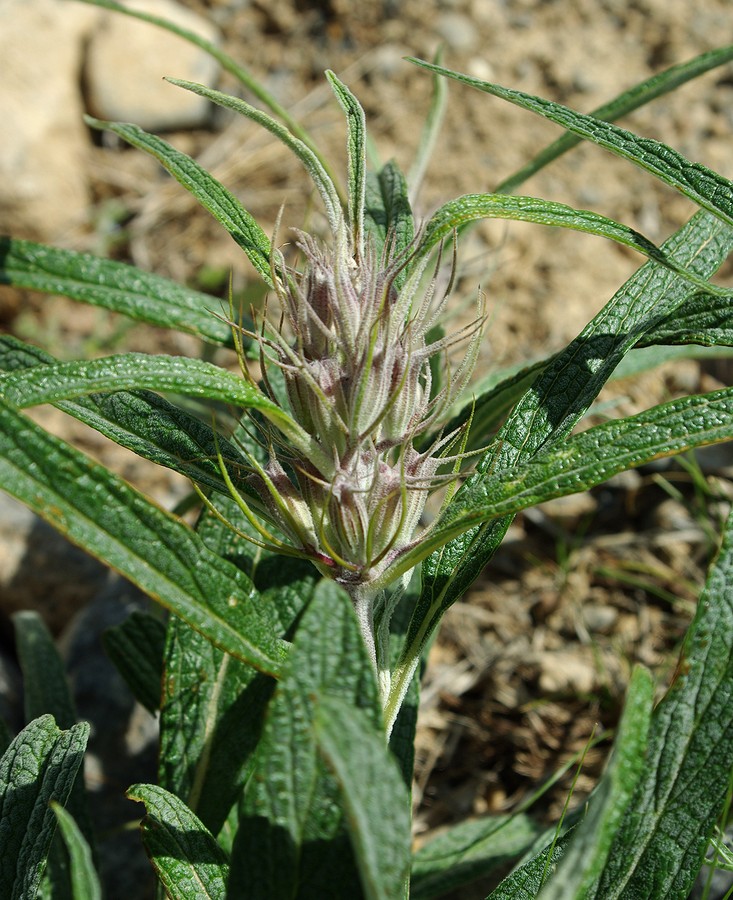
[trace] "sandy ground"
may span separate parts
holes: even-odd
[[[635,473],[607,488],[520,518],[495,564],[449,615],[429,667],[418,746],[416,824],[419,835],[468,815],[509,809],[617,718],[630,668],[637,660],[654,668],[662,685],[670,673],[714,544],[711,533],[729,487],[717,464],[707,474],[710,496],[702,496],[686,470]],[[445,65],[589,111],[650,74],[720,45],[730,33],[731,9],[728,0],[502,0],[391,0],[349,3],[344,0],[255,0],[189,4],[212,17],[224,32],[226,49],[243,62],[308,126],[340,167],[344,158],[344,126],[321,73],[335,69],[362,101],[378,156],[409,168],[430,101],[431,78],[402,59],[407,54],[431,59],[442,43]],[[573,337],[641,262],[637,256],[597,238],[530,225],[494,223],[476,229],[461,250],[459,296],[470,304],[480,288],[489,297],[490,325],[481,358],[481,373],[553,352]],[[124,207],[124,231],[104,240],[98,229],[81,228],[72,240],[80,248],[107,247],[117,256],[186,282],[196,284],[204,267],[210,274],[234,272],[235,287],[244,291],[250,274],[235,244],[142,154],[99,145],[93,152],[92,171],[97,214],[116,202]],[[416,210],[423,216],[460,193],[490,190],[559,133],[555,127],[487,95],[451,83],[447,114]],[[594,147],[582,146],[533,178],[521,191],[596,211],[625,222],[660,243],[695,211],[692,204],[628,164]],[[311,214],[311,196],[299,165],[250,123],[222,118],[216,131],[172,136],[178,145],[196,154],[270,231],[284,202],[286,225],[302,225]],[[623,125],[664,142],[732,178],[733,78],[729,67],[711,73],[628,117]],[[710,389],[715,380],[692,364],[670,368],[614,390],[615,415],[681,392]],[[71,347],[108,328],[94,313],[60,320],[58,338]],[[575,789],[577,800],[586,795],[601,769],[608,743],[588,752]],[[539,804],[542,814],[556,815],[566,796],[572,772]],[[126,347],[150,349],[150,333],[137,328],[125,335]],[[186,345],[158,336],[166,348],[179,353]]]

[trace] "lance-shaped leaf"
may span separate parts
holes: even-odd
[[[204,900],[225,900],[228,874],[228,860],[214,838],[201,822],[178,797],[155,785],[137,784],[127,790],[128,798],[145,804],[147,814],[140,824],[144,845],[167,896],[173,900],[190,900],[194,897]]]
[[[733,46],[730,45],[703,53],[686,62],[675,65],[639,83],[590,113],[593,118],[614,121],[659,97],[674,90],[691,80],[713,69],[733,60]],[[572,134],[565,134],[537,154],[532,160],[496,187],[496,193],[509,193],[542,168],[581,142],[582,137]]]
[[[364,711],[375,729],[381,726],[381,713],[376,680],[348,595],[331,582],[321,582],[302,617],[288,658],[287,669],[269,706],[255,764],[241,807],[240,826],[233,849],[229,893],[243,900],[283,900],[297,896],[307,898],[360,896],[360,880],[343,822],[339,788],[318,752],[313,729],[314,705],[319,696],[332,696]]]
[[[634,274],[572,343],[542,371],[516,406],[494,442],[476,467],[476,474],[466,481],[466,491],[494,470],[511,467],[531,458],[538,450],[564,439],[580,420],[625,355],[655,324],[678,309],[693,290],[689,282],[651,261]],[[393,688],[389,706],[396,711],[425,644],[446,609],[467,590],[500,544],[512,518],[506,516],[465,532],[425,560],[422,568],[423,590],[415,609],[400,661],[393,672]],[[733,229],[702,210],[662,246],[665,253],[686,268],[707,279],[716,271],[733,247]],[[453,502],[460,502],[460,489]]]
[[[354,95],[337,77],[332,71],[327,70],[325,74],[347,118],[348,136],[347,146],[348,160],[348,203],[349,221],[357,259],[362,260],[364,256],[364,222],[366,175],[366,128],[364,110]]]
[[[257,409],[306,454],[320,458],[323,454],[313,439],[279,406],[266,397],[256,386],[245,381],[241,376],[204,361],[183,357],[127,353],[88,361],[82,360],[37,367],[6,375],[0,379],[0,393],[14,405],[22,408],[85,396],[97,392],[146,388],[161,391],[174,392],[227,403],[246,409]]]
[[[13,616],[16,645],[23,678],[24,711],[26,721],[34,720],[50,713],[59,727],[66,730],[72,727],[78,719],[69,688],[64,665],[50,633],[39,615],[32,611],[20,611]],[[59,834],[55,834],[51,845],[44,874],[42,892],[50,892],[51,896],[62,898],[69,896],[69,863]],[[82,777],[77,778],[71,792],[64,802],[69,811],[79,823],[89,841],[93,841],[93,831]]]
[[[533,197],[510,196],[499,194],[468,194],[450,201],[438,209],[428,222],[420,242],[420,253],[425,253],[461,226],[476,220],[495,218],[531,222],[537,224],[571,229],[603,237],[634,249],[653,260],[684,276],[699,287],[712,293],[718,293],[730,299],[731,292],[708,284],[705,280],[681,266],[640,233],[609,218],[590,211],[577,209],[564,204]]]
[[[57,819],[60,832],[69,855],[71,884],[71,888],[73,900],[102,900],[101,888],[95,868],[91,848],[70,813],[56,802],[52,802],[51,807]]]
[[[159,777],[161,785],[181,797],[211,831],[221,839],[220,831],[229,810],[236,802],[251,768],[251,756],[257,745],[265,709],[274,688],[274,683],[202,639],[196,632],[173,618],[169,621],[165,653],[164,701],[161,712]],[[197,532],[209,549],[241,568],[262,587],[261,602],[270,609],[277,620],[278,633],[288,637],[292,623],[312,594],[314,578],[312,567],[307,563],[275,556],[250,544],[208,511],[197,524]],[[219,504],[220,511],[243,533],[255,533],[232,499]]]
[[[267,608],[258,602],[258,594],[245,574],[210,551],[184,523],[157,507],[113,474],[31,422],[0,399],[0,487],[23,502],[73,541],[110,565],[221,648],[267,673],[277,673],[284,651]]]
[[[537,900],[540,891],[548,876],[557,865],[566,851],[572,832],[567,832],[552,840],[542,851],[511,872],[489,896],[486,900]]]
[[[618,828],[605,867],[586,897],[608,900],[619,897],[646,896],[662,898],[687,897],[703,860],[716,821],[724,808],[733,760],[733,515],[728,520],[721,549],[712,566],[684,644],[673,683],[653,715],[643,776]]]
[[[341,203],[336,187],[318,155],[307,145],[269,115],[240,99],[196,83],[168,77],[169,82],[206,98],[220,106],[233,110],[254,121],[269,131],[289,148],[304,165],[321,197],[331,229],[336,234],[342,220]]]
[[[479,523],[519,511],[547,500],[588,489],[627,469],[690,449],[733,438],[733,388],[728,388],[707,394],[681,398],[631,417],[604,423],[567,439],[563,445],[538,454],[517,469],[501,469],[488,474],[461,494],[420,541],[418,548],[397,565],[397,571],[407,571],[432,550],[446,543],[453,537]]]
[[[619,724],[610,761],[604,774],[589,800],[585,817],[575,828],[568,847],[555,872],[540,893],[541,900],[583,900],[603,869],[623,817],[630,807],[630,802],[647,766],[646,751],[655,688],[647,670],[637,668],[633,673],[627,694],[623,716]]]
[[[160,708],[163,670],[163,657],[166,629],[162,619],[135,609],[125,621],[106,630],[102,637],[103,644],[105,651],[120,673],[138,701],[154,715]]]
[[[382,728],[375,729],[372,721],[361,711],[340,699],[325,696],[317,700],[314,722],[317,743],[341,787],[347,827],[360,872],[365,897],[369,900],[392,900],[401,896],[407,897],[410,856],[410,798],[396,761],[389,751]]]
[[[409,200],[407,183],[403,174],[394,162],[388,162],[376,173],[368,172],[365,187],[365,207],[364,226],[366,234],[370,235],[375,242],[375,252],[378,258],[382,254],[386,241],[390,240],[390,246],[397,257],[408,249],[414,238],[414,220]],[[397,273],[394,284],[398,290],[403,286],[407,272],[407,268]]]
[[[733,304],[730,299],[704,293],[699,293],[690,298],[677,310],[659,322],[639,340],[636,347],[646,347],[657,344],[698,344],[704,346],[729,347],[733,346]]]
[[[84,118],[92,128],[111,131],[132,145],[151,154],[210,212],[244,251],[258,273],[268,285],[272,286],[270,259],[271,251],[269,239],[263,230],[241,204],[234,195],[193,159],[175,148],[162,139],[132,124],[105,122],[88,116]]]
[[[639,339],[632,350],[617,366],[609,380],[630,377],[677,359],[704,359],[710,356],[716,358],[728,356],[733,345],[733,304],[728,297],[700,292],[689,297],[679,307],[658,320]],[[513,406],[556,358],[556,354],[528,365],[517,366],[491,373],[472,386],[471,396],[455,405],[456,411],[444,429],[447,434],[470,420],[471,426],[466,446],[468,452],[486,446]],[[420,442],[420,448],[428,448],[438,437],[437,432],[427,434]]]
[[[211,427],[158,395],[148,391],[116,391],[112,393],[99,393],[66,401],[57,401],[56,406],[75,418],[144,458],[178,472],[199,484],[224,493],[228,491],[219,466],[218,454],[227,466],[229,476],[238,489],[246,492],[248,488],[241,469],[246,463],[241,453],[222,435],[215,436]],[[48,366],[57,365],[58,361],[41,349],[24,343],[9,335],[2,335],[0,339],[0,371],[14,372],[42,365]]]
[[[597,144],[645,169],[670,186],[675,188],[706,209],[733,226],[733,183],[717,173],[700,164],[691,161],[669,146],[653,139],[644,138],[603,120],[579,113],[560,104],[513,89],[507,88],[416,59],[410,61],[427,69],[508,101],[544,117],[580,137]]]
[[[20,611],[13,616],[17,652],[23,675],[23,689],[25,709],[25,719],[29,721],[50,713],[61,729],[71,728],[77,719],[76,713],[69,689],[63,664],[50,633],[39,614],[33,611]]]
[[[61,731],[55,724],[52,715],[45,715],[30,723],[10,745],[0,761],[0,894],[10,900],[22,900],[36,896],[56,826],[56,818],[49,804],[54,800],[65,806],[82,762],[90,727],[86,722],[75,725],[67,731]]]
[[[183,287],[163,277],[145,272],[136,267],[87,254],[22,240],[0,237],[0,283],[42,292],[62,295],[121,314],[138,321],[191,334],[209,342],[229,346],[233,345],[231,327],[219,317],[221,301],[212,296]]]
[[[489,816],[462,822],[439,834],[418,850],[414,855],[411,879],[411,900],[430,900],[441,897],[501,868],[527,851],[542,832],[541,827],[524,813],[511,816]]]
[[[263,716],[275,683],[212,644],[179,620],[170,619],[165,652],[159,767],[159,779],[162,786],[184,799],[187,805],[215,835],[219,833],[233,804],[237,801],[250,768],[250,759],[261,730]]]
[[[22,371],[5,375],[0,382],[2,393],[9,401],[22,408],[83,396],[100,391],[123,390],[136,387],[179,393],[230,403],[246,408],[256,408],[267,414],[278,416],[283,412],[260,391],[238,375],[207,362],[190,358],[138,353],[128,353],[98,359],[63,362],[45,366],[38,366]]]

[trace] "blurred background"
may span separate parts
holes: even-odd
[[[424,693],[415,787],[417,836],[471,815],[511,809],[597,735],[615,726],[631,666],[638,660],[655,670],[661,687],[669,678],[714,546],[717,523],[730,504],[733,455],[726,448],[626,475],[593,492],[550,504],[517,519],[505,547],[465,600],[452,609],[432,654]],[[0,0],[0,232],[123,260],[224,298],[231,275],[236,299],[248,304],[262,300],[252,269],[234,242],[153,159],[85,126],[83,114],[138,123],[196,158],[233,192],[269,233],[284,205],[282,240],[291,226],[319,228],[320,214],[301,164],[267,133],[161,80],[169,74],[250,97],[203,52],[155,27],[72,0]],[[364,105],[376,159],[410,167],[431,99],[431,76],[403,60],[407,54],[432,60],[440,47],[447,67],[558,101],[586,113],[654,73],[731,40],[729,0],[386,0],[140,0],[135,7],[173,20],[215,42],[252,73],[307,127],[340,172],[344,172],[346,128],[322,72],[332,68]],[[490,317],[478,375],[540,358],[568,343],[642,261],[630,251],[589,236],[523,224],[492,223],[475,228],[460,245],[456,306],[469,315],[479,289],[486,292]],[[82,617],[109,588],[105,572],[4,497],[0,498],[0,639],[6,676],[2,692],[9,717],[18,694],[8,616],[18,608],[39,608],[51,627],[71,647]],[[416,209],[421,218],[458,194],[491,190],[560,133],[556,127],[497,99],[451,82],[445,119]],[[580,146],[523,185],[521,192],[594,210],[628,224],[659,244],[694,213],[694,205],[634,167],[593,146]],[[196,341],[127,322],[112,313],[0,285],[0,328],[66,359],[136,349],[201,355]],[[733,178],[733,69],[723,66],[631,115],[621,124],[668,143],[689,157]],[[685,361],[612,384],[599,400],[596,416],[625,416],[662,400],[730,383],[728,367]],[[96,456],[170,508],[187,490],[176,477],[142,463],[51,409],[32,413],[52,430]],[[586,797],[602,766],[609,745],[602,742],[586,754],[573,802]],[[540,816],[558,815],[574,770],[537,803]]]

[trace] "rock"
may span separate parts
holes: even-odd
[[[591,693],[598,681],[592,659],[583,657],[580,652],[567,649],[560,651],[546,651],[539,654],[536,660],[540,667],[539,684],[540,688],[544,694],[563,694],[582,695]]]
[[[438,17],[435,27],[437,32],[450,48],[455,50],[466,52],[475,48],[479,38],[475,27],[470,18],[460,13],[446,12]]]
[[[206,126],[211,114],[211,104],[204,98],[163,81],[164,76],[171,76],[212,86],[216,82],[220,66],[206,51],[155,25],[121,14],[110,12],[103,16],[89,43],[85,70],[89,109],[92,114],[101,118],[134,123],[150,131],[184,129]],[[218,30],[205,19],[171,0],[132,0],[127,5],[131,8],[164,18],[214,43],[219,39]]]
[[[66,231],[83,220],[88,201],[88,187],[85,164],[89,143],[79,86],[83,44],[100,11],[82,4],[52,0],[0,0],[0,58],[3,62],[3,76],[0,91],[0,117],[3,139],[0,143],[0,232],[28,238],[52,240],[61,238]]]
[[[585,603],[582,608],[582,612],[584,623],[590,632],[606,634],[611,634],[618,619],[618,611],[610,605],[595,603]]]

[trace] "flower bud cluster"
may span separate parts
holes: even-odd
[[[278,294],[287,328],[264,330],[260,339],[265,368],[283,379],[292,417],[311,439],[313,452],[274,442],[268,462],[252,479],[278,526],[293,546],[314,561],[321,571],[353,591],[378,581],[393,560],[412,542],[430,490],[440,480],[436,471],[446,460],[441,454],[452,436],[439,440],[425,452],[415,448],[415,439],[432,427],[469,378],[475,361],[481,319],[458,336],[429,340],[445,299],[435,303],[436,278],[425,278],[425,263],[412,265],[409,276],[402,275],[411,257],[386,253],[380,259],[369,243],[361,258],[354,251],[345,227],[331,247],[323,248],[310,236],[299,233],[297,243],[305,262],[299,271],[288,270],[279,256]],[[463,362],[440,390],[434,390],[431,362],[436,355],[444,356],[453,342],[467,336],[471,339]]]

